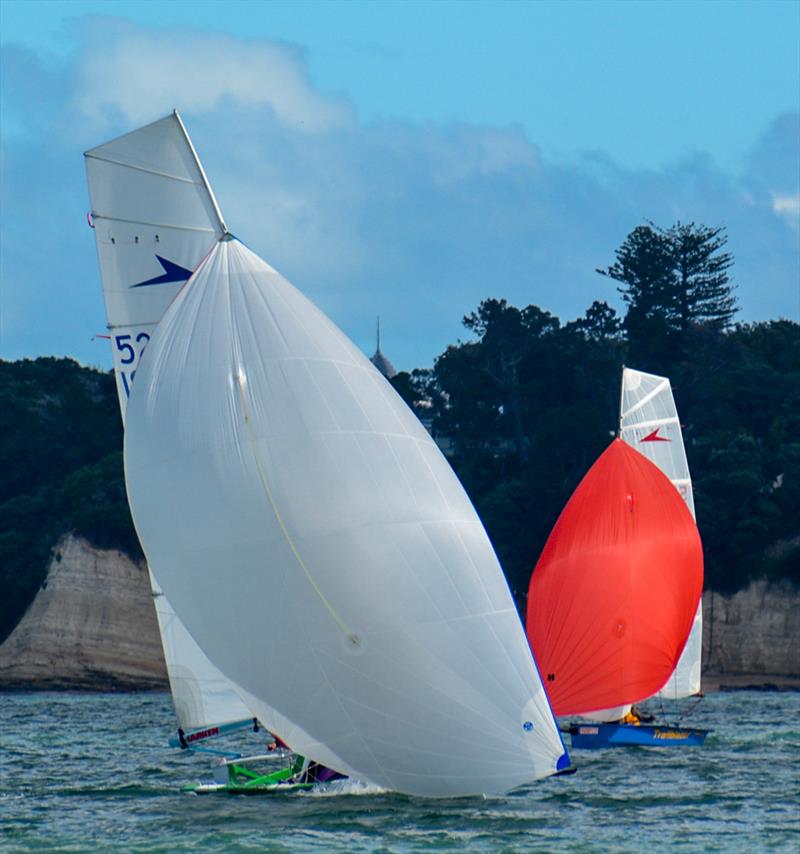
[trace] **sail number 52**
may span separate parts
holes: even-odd
[[[147,343],[150,339],[150,335],[146,332],[141,332],[135,335],[131,334],[122,334],[114,336],[115,345],[120,366],[119,373],[127,396],[129,396],[131,385],[134,379],[138,362]]]

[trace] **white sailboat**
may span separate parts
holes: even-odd
[[[653,462],[672,482],[690,510],[692,517],[696,518],[692,486],[679,418],[668,378],[641,372],[625,367],[623,371],[620,413],[620,435],[622,439]],[[702,597],[689,636],[676,668],[669,680],[657,695],[662,698],[677,699],[696,695],[701,692],[702,625]]]
[[[130,393],[125,438],[126,481],[133,515],[145,552],[181,622],[251,711],[295,751],[368,783],[411,794],[446,796],[500,792],[566,768],[569,761],[498,560],[469,500],[435,443],[380,373],[320,311],[261,259],[223,230],[196,271],[170,304],[153,333]]]
[[[225,230],[224,222],[199,160],[176,112],[154,123],[91,150],[85,154],[92,213],[90,221],[94,228],[121,412],[124,423],[128,398],[142,352],[166,309],[181,286]],[[150,565],[149,573],[179,731],[172,743],[194,744],[208,737],[252,725],[253,714],[218,669],[209,661],[174,612]]]

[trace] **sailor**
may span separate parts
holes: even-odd
[[[632,705],[630,709],[625,716],[621,719],[621,723],[626,724],[630,724],[635,726],[639,726],[643,723],[652,723],[655,719],[653,715],[643,712],[637,706]]]

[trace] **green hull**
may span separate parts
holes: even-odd
[[[292,766],[265,774],[254,771],[246,766],[247,759],[227,763],[227,782],[214,782],[185,786],[182,791],[189,793],[206,794],[262,795],[285,793],[313,788],[315,783],[298,780],[303,771],[305,762],[304,757],[297,755]],[[265,757],[250,757],[251,762]]]

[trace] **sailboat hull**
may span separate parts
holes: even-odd
[[[595,749],[631,746],[669,747],[694,747],[701,746],[710,730],[663,725],[641,725],[609,723],[579,724],[570,726],[569,731],[572,747],[578,749]]]

